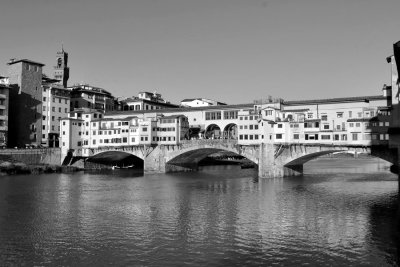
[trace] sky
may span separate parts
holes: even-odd
[[[392,45],[400,39],[400,0],[139,0],[2,0],[0,7],[0,76],[7,76],[9,58],[26,58],[45,64],[44,72],[52,77],[57,53],[63,44],[65,51],[69,53],[70,78],[67,84],[85,83],[106,89],[117,97],[137,96],[140,91],[158,92],[168,101],[175,103],[187,98],[203,97],[231,104],[249,103],[269,96],[292,100],[371,95],[379,95],[384,83],[390,83],[390,68],[385,59],[393,53]]]

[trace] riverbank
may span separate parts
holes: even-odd
[[[65,166],[46,164],[41,164],[29,165],[24,163],[18,162],[0,161],[0,175],[4,175],[25,174],[31,174],[54,173],[66,173],[78,171],[81,171],[82,169],[72,166]]]

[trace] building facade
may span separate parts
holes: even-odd
[[[188,132],[189,126],[187,118],[183,115],[140,118],[136,116],[130,116],[122,118],[104,118],[102,113],[96,110],[86,110],[82,109],[71,112],[69,117],[65,117],[60,120],[61,134],[61,151],[64,158],[68,153],[73,151],[75,156],[89,156],[90,149],[101,147],[132,146],[139,145],[170,145],[177,144],[181,141],[188,138]]]
[[[68,88],[71,92],[70,91],[71,97],[70,108],[72,112],[72,110],[85,108],[88,109],[95,109],[100,111],[104,113],[105,112],[112,111],[115,109],[115,105],[114,98],[111,93],[104,89],[97,87],[91,86],[87,84],[79,84]]]
[[[9,83],[9,78],[0,76],[0,147],[6,147],[8,142],[8,130],[9,104],[9,88],[10,90]]]
[[[58,84],[59,80],[51,79],[43,77],[42,84],[42,136],[41,145],[47,147],[59,147],[60,127],[60,119],[63,117],[67,117],[70,111],[70,90]]]
[[[9,123],[9,140],[8,145],[12,147],[35,146],[41,145],[42,129],[42,67],[45,65],[31,60],[25,59],[17,60],[13,59],[8,63],[10,87],[9,121],[13,123]]]

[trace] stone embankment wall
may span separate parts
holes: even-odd
[[[28,165],[44,164],[55,165],[61,165],[61,152],[60,148],[37,148],[33,149],[0,149],[0,160],[9,161],[15,161],[24,163]]]

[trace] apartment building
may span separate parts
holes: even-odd
[[[60,119],[69,115],[70,109],[70,90],[69,90],[58,84],[59,80],[49,78],[44,76],[42,80],[42,138],[41,145],[47,147],[59,147],[60,127]]]

